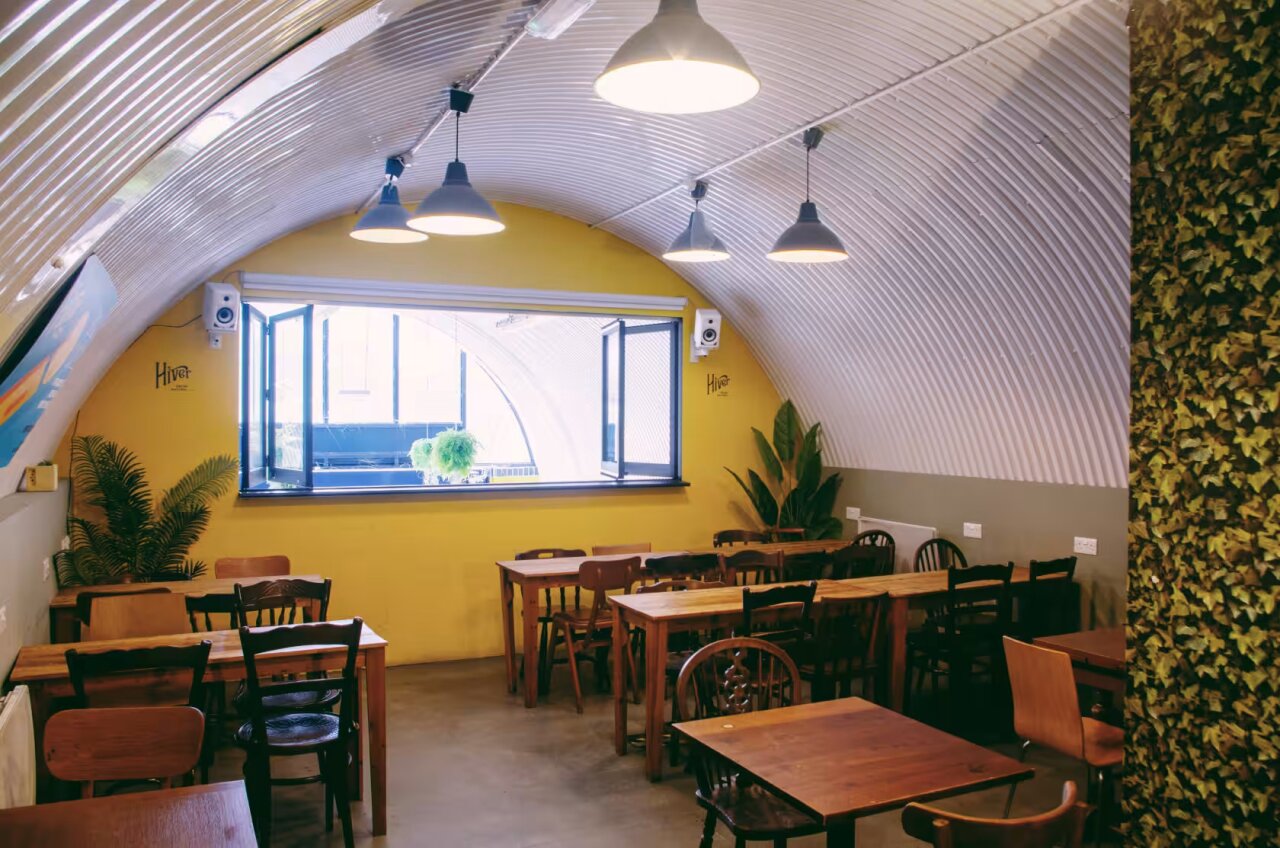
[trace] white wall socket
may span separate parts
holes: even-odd
[[[44,581],[48,581],[50,579],[52,567],[50,558],[47,557],[42,560],[42,576]]]
[[[978,523],[972,523],[966,522],[963,526],[963,535],[965,538],[982,539],[982,525]]]
[[[846,520],[860,520],[861,514],[860,508],[856,507],[846,507]]]
[[[1097,541],[1095,538],[1081,537],[1074,537],[1073,552],[1077,554],[1088,555],[1097,555]]]

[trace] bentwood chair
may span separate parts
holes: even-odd
[[[1077,558],[1071,556],[1047,561],[1030,560],[1029,569],[1029,580],[1022,593],[1018,606],[1017,634],[1026,641],[1042,636],[1073,632],[1079,629],[1079,608],[1073,582]]]
[[[158,594],[171,593],[168,587],[154,586],[119,592],[86,591],[79,593],[76,597],[75,615],[78,624],[77,641],[88,641],[91,637],[90,631],[92,616],[93,603],[97,598],[150,594]]]
[[[1015,733],[1023,740],[1019,757],[1024,760],[1031,745],[1040,745],[1086,763],[1089,775],[1088,802],[1103,807],[1110,791],[1110,782],[1116,768],[1123,764],[1124,730],[1086,716],[1082,718],[1071,660],[1067,654],[1005,637],[1003,641],[1013,703]],[[1014,794],[1012,786],[1006,804],[1006,816],[1012,805]]]
[[[781,579],[783,557],[782,552],[754,550],[748,548],[735,553],[724,555],[723,566],[726,578],[730,577],[739,585],[758,585],[777,582]]]
[[[963,568],[968,566],[965,556],[958,546],[948,540],[940,538],[935,538],[922,543],[916,550],[914,558],[914,572],[935,571],[959,567]]]
[[[354,844],[347,778],[357,698],[357,658],[363,622],[359,617],[347,623],[318,622],[262,628],[240,627],[240,638],[246,669],[248,720],[236,731],[236,740],[246,751],[244,773],[259,846],[269,846],[271,831],[271,786],[321,782],[325,785],[325,830],[332,830],[332,811],[336,804],[343,831],[344,845],[351,848]],[[344,647],[339,676],[315,679],[262,680],[257,664],[260,655],[274,651],[319,645]],[[298,777],[271,777],[270,761],[273,757],[317,755],[319,774]],[[269,706],[269,702],[317,699],[331,688],[339,692],[339,711],[282,713]]]
[[[545,607],[539,612],[537,620],[539,628],[539,652],[540,664],[538,684],[539,694],[546,694],[549,665],[546,661],[547,651],[553,616],[556,611],[553,599],[552,589],[548,588],[544,590]],[[540,548],[520,552],[515,555],[516,561],[524,561],[544,559],[582,557],[586,554],[582,549],[555,548]],[[563,612],[567,611],[567,587],[559,587],[558,591],[559,611]],[[573,610],[581,609],[581,586],[573,586]],[[525,673],[522,667],[521,674]]]
[[[1063,786],[1062,801],[1058,807],[1046,813],[1019,819],[989,819],[975,818],[917,803],[909,804],[902,813],[903,830],[910,836],[929,843],[936,848],[1081,848],[1090,807],[1077,801],[1077,787],[1068,780]]]
[[[887,549],[889,553],[890,571],[892,572],[896,557],[896,543],[892,535],[882,530],[868,530],[856,535],[852,541],[854,545],[875,547]]]
[[[234,578],[277,577],[291,575],[291,565],[288,557],[281,555],[250,557],[225,557],[217,559],[214,564],[215,577],[219,579]]]
[[[69,709],[55,713],[44,726],[43,754],[50,773],[60,780],[81,783],[82,798],[93,798],[96,783],[105,781],[136,782],[158,780],[163,788],[169,788],[174,778],[190,774],[200,758],[204,720],[200,710],[190,706],[129,707]]]
[[[766,543],[769,539],[768,533],[763,532],[738,529],[716,531],[713,536],[713,546],[717,548],[724,547],[732,547],[736,544],[755,544]]]
[[[602,690],[610,683],[606,670],[612,641],[613,616],[607,602],[607,593],[611,591],[630,592],[641,563],[640,556],[625,559],[585,561],[579,569],[579,585],[593,594],[590,609],[558,612],[553,615],[553,631],[547,660],[552,663],[561,637],[566,647],[567,661],[574,690],[577,712],[584,712],[578,665],[579,659],[593,662],[598,687]],[[635,690],[635,671],[631,651],[623,651],[627,665],[626,678],[633,694]]]
[[[690,720],[735,715],[791,705],[799,701],[800,675],[794,662],[784,650],[769,642],[753,638],[731,638],[710,643],[690,656],[679,674],[675,698],[682,716]],[[772,840],[775,846],[785,846],[788,839],[820,833],[824,829],[818,820],[741,774],[732,763],[701,746],[695,746],[692,763],[697,783],[696,800],[706,811],[700,848],[712,847],[717,821],[725,823],[740,847],[748,840]]]
[[[93,598],[87,640],[108,640],[141,637],[171,635],[188,632],[188,622],[184,595],[167,592],[106,595]]]

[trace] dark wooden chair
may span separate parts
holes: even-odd
[[[191,632],[207,632],[226,629],[239,629],[237,600],[234,594],[223,594],[193,595],[186,596],[185,603]],[[214,616],[226,616],[226,627],[222,626],[223,622],[214,618]]]
[[[783,553],[781,580],[786,581],[794,581],[828,579],[831,577],[832,560],[829,553],[822,551],[811,551],[798,553]]]
[[[91,626],[93,603],[97,598],[147,594],[170,593],[170,588],[153,586],[128,591],[118,592],[84,591],[76,596],[75,614],[77,622],[77,639],[82,641],[88,638],[87,628]]]
[[[188,617],[192,632],[207,632],[226,629],[239,629],[237,601],[234,594],[217,593],[205,595],[187,596],[185,600]],[[208,783],[208,770],[223,738],[221,731],[227,718],[227,684],[216,680],[207,687],[203,709],[205,714],[206,738],[201,760],[201,783]]]
[[[1016,819],[984,819],[971,817],[916,803],[909,804],[902,812],[903,829],[910,836],[928,843],[936,848],[1079,848],[1083,845],[1085,826],[1091,808],[1077,800],[1077,790],[1073,781],[1064,783],[1061,804],[1052,811],[1031,817]]]
[[[885,548],[889,551],[890,573],[893,569],[893,565],[896,561],[896,542],[891,534],[882,530],[867,530],[855,536],[851,543],[855,545]]]
[[[592,605],[586,610],[558,612],[553,615],[553,631],[547,660],[552,663],[561,637],[566,645],[567,661],[574,690],[577,712],[584,712],[578,665],[579,660],[592,661],[598,686],[603,691],[608,685],[607,663],[612,641],[613,616],[606,599],[609,591],[630,591],[640,567],[640,556],[613,560],[590,560],[583,563],[579,571],[579,585],[592,593]],[[633,692],[635,688],[635,671],[631,653],[625,650],[627,665],[626,678]]]
[[[647,578],[661,580],[681,579],[718,580],[721,572],[721,560],[719,554],[709,553],[700,554],[679,554],[657,557],[649,557],[645,560],[642,574]]]
[[[731,578],[739,585],[759,585],[781,581],[782,567],[782,552],[754,550],[748,548],[731,554],[723,555],[723,567],[726,578]]]
[[[538,615],[540,668],[538,682],[539,694],[547,694],[549,664],[546,660],[553,615],[557,610],[553,596],[553,590],[548,588],[544,590],[544,606]],[[555,548],[540,548],[520,552],[515,555],[516,561],[523,561],[544,559],[582,557],[586,555],[583,549]],[[558,587],[558,610],[563,613],[569,609],[567,601],[567,587]],[[577,610],[581,608],[581,586],[574,586],[572,609]],[[521,675],[525,674],[522,666]]]
[[[832,579],[847,579],[880,576],[892,573],[893,565],[892,548],[888,547],[857,544],[855,543],[835,551],[829,555],[830,567],[827,576]]]
[[[166,646],[97,652],[83,652],[70,648],[65,654],[70,680],[78,706],[84,708],[149,705],[184,705],[202,708],[204,701],[204,677],[212,642],[205,640],[195,645],[183,647]],[[153,678],[144,686],[137,686],[136,679],[139,674]]]
[[[819,603],[814,628],[815,634],[808,652],[796,657],[802,678],[809,681],[812,701],[853,696],[853,683],[859,682],[859,696],[879,703],[884,687],[880,684],[883,673],[882,658],[885,652],[884,630],[882,625],[885,596],[868,597]]]
[[[756,638],[732,638],[710,643],[693,654],[681,669],[675,695],[682,716],[693,719],[735,715],[787,706],[799,701],[800,676],[795,664],[785,651],[773,644]],[[706,811],[700,848],[712,847],[717,820],[724,823],[740,847],[748,840],[772,840],[775,846],[785,846],[788,839],[820,833],[823,829],[821,822],[743,775],[732,763],[697,745],[691,760],[697,783],[696,800]]]
[[[967,567],[967,561],[961,549],[954,543],[942,538],[935,538],[922,543],[916,550],[914,558],[914,572],[935,571],[959,567]]]
[[[96,783],[104,781],[136,783],[157,781],[163,789],[172,786],[174,778],[190,775],[200,757],[204,720],[200,710],[190,706],[146,706],[140,707],[92,708],[64,710],[54,714],[45,724],[43,736],[43,755],[50,773],[57,779],[81,783],[82,798],[93,798]]]
[[[233,578],[275,577],[287,576],[292,572],[289,557],[282,555],[268,555],[249,557],[225,557],[217,559],[214,564],[215,577],[219,579]]]
[[[805,540],[806,532],[804,528],[796,528],[775,528],[770,531],[771,542],[786,542],[801,541]]]
[[[1043,561],[1031,560],[1029,566],[1029,580],[1022,593],[1018,606],[1017,634],[1023,639],[1030,640],[1042,636],[1073,632],[1079,629],[1079,600],[1073,581],[1077,560],[1075,556]]]
[[[803,584],[783,585],[760,589],[744,587],[742,624],[740,630],[735,631],[734,636],[760,638],[779,646],[793,655],[807,655],[813,635],[813,609],[817,586],[816,580]],[[784,616],[779,608],[799,605],[795,616]]]
[[[327,578],[322,582],[286,578],[249,584],[235,584],[236,616],[241,626],[261,627],[323,622],[327,620],[332,580]],[[325,689],[302,689],[295,692],[280,691],[266,694],[262,704],[266,710],[284,713],[330,710],[340,699],[341,693],[339,688]],[[248,691],[247,685],[236,694],[234,704],[239,713],[246,714]],[[312,680],[323,680],[324,672],[309,675]]]
[[[769,535],[765,532],[737,529],[717,531],[713,535],[713,546],[717,548],[726,546],[732,547],[736,544],[757,544],[769,542]]]
[[[248,720],[237,730],[236,740],[246,751],[244,773],[259,846],[269,846],[271,830],[271,786],[319,782],[325,783],[325,829],[332,830],[332,811],[336,804],[343,831],[344,845],[351,848],[354,844],[347,778],[358,691],[356,665],[363,622],[359,617],[348,623],[317,622],[255,629],[242,626],[239,632],[246,669]],[[260,655],[273,651],[321,645],[344,647],[340,676],[315,679],[263,680],[257,664]],[[267,706],[269,699],[280,701],[317,699],[332,688],[339,692],[339,712],[281,713]],[[320,767],[318,775],[272,778],[270,767],[271,757],[317,755]]]

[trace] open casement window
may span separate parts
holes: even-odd
[[[617,478],[640,477],[677,479],[679,475],[679,391],[680,321],[619,319],[602,328],[602,436],[601,469],[604,474]]]
[[[242,470],[242,487],[246,489],[268,484],[310,488],[312,475],[312,444],[311,387],[312,307],[308,305],[270,316],[247,304],[244,309],[242,353],[244,362],[242,386],[242,455],[246,458]]]

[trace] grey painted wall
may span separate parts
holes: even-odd
[[[0,680],[6,678],[22,645],[48,642],[48,604],[56,590],[56,578],[52,575],[46,580],[43,575],[42,561],[57,550],[65,531],[67,495],[68,488],[64,479],[57,493],[16,493],[0,498],[0,606],[5,607],[7,624],[0,636]]]
[[[838,468],[844,478],[835,513],[844,520],[847,507],[860,507],[864,516],[936,527],[939,535],[959,544],[971,564],[1012,560],[1023,566],[1030,560],[1072,555],[1073,536],[1097,538],[1098,555],[1078,557],[1077,576],[1083,590],[1085,627],[1118,624],[1123,620],[1127,552],[1128,489],[1102,488]],[[963,538],[964,522],[982,524],[982,539]],[[856,521],[846,521],[846,537],[856,532]]]

